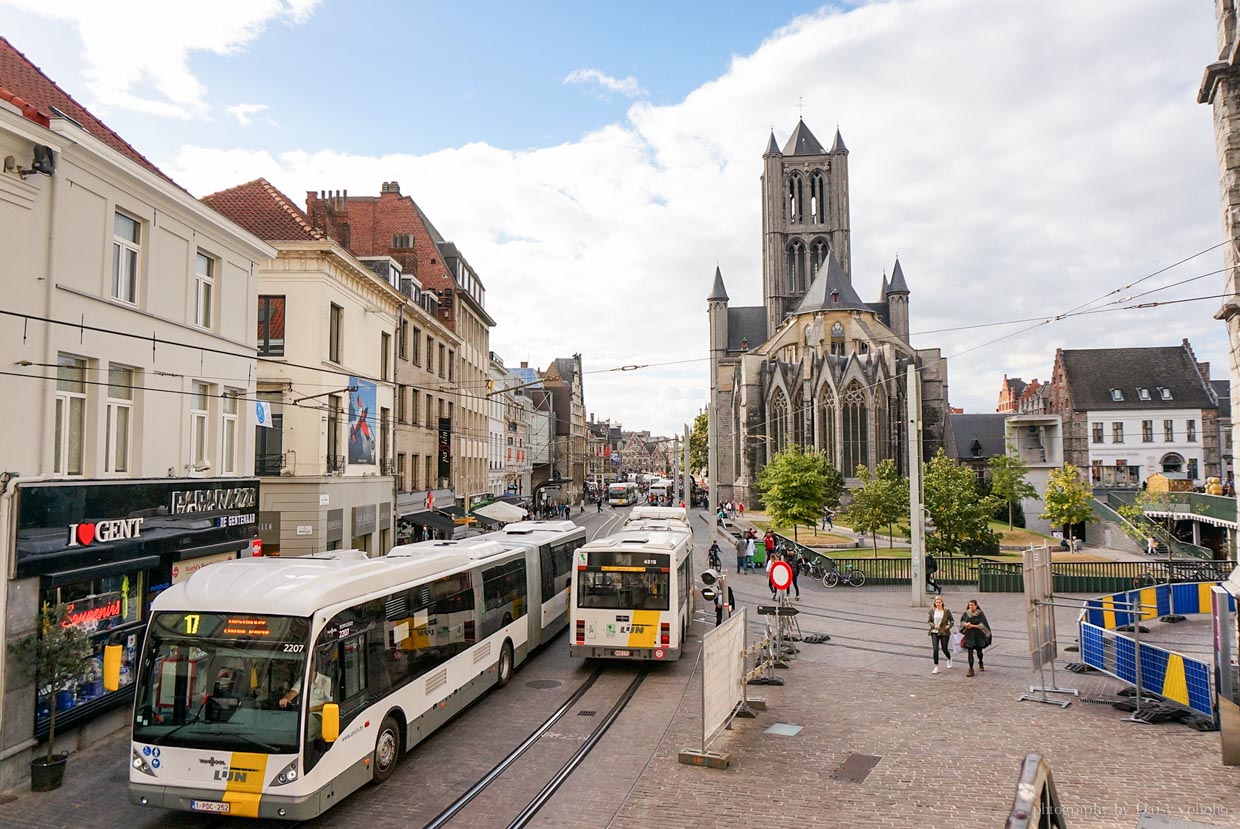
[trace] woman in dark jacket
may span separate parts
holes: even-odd
[[[960,629],[963,635],[963,646],[967,651],[969,668],[966,674],[967,678],[974,676],[974,655],[976,651],[978,672],[984,672],[983,651],[991,643],[991,630],[984,612],[980,608],[976,600],[969,600],[966,611],[962,615]]]

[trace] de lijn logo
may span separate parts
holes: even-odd
[[[104,521],[76,523],[68,525],[68,537],[66,547],[88,546],[94,543],[105,543],[130,539],[140,537],[144,518],[131,518]]]

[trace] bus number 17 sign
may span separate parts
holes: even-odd
[[[783,561],[778,561],[772,564],[770,575],[770,579],[773,586],[779,590],[786,590],[792,585],[793,573],[791,565]]]

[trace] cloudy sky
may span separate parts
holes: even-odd
[[[583,353],[588,411],[635,428],[670,433],[698,413],[707,397],[706,295],[718,263],[735,306],[761,303],[759,175],[770,128],[783,144],[800,114],[825,144],[839,125],[850,152],[853,275],[861,296],[872,301],[898,253],[910,286],[913,345],[940,348],[949,358],[950,402],[969,411],[993,411],[1002,375],[1048,378],[1056,348],[1174,344],[1187,337],[1218,378],[1226,375],[1226,330],[1212,319],[1223,286],[1217,165],[1209,108],[1194,102],[1203,69],[1216,53],[1212,4],[1160,0],[1051,0],[1037,3],[949,0],[895,2],[662,4],[347,2],[343,0],[217,0],[207,3],[0,0],[0,33],[191,192],[201,196],[263,175],[296,199],[321,188],[375,195],[382,181],[397,180],[465,254],[487,285],[493,349],[512,365]],[[1159,307],[1117,311],[1132,304],[1199,298]],[[1036,324],[1080,308],[1105,311]]]

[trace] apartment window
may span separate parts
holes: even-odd
[[[398,423],[407,423],[407,409],[406,400],[408,393],[407,386],[399,384],[396,387],[396,415]]]
[[[1153,441],[1153,420],[1142,420],[1142,441],[1148,443]]]
[[[398,337],[398,355],[401,360],[408,360],[408,346],[409,326],[407,320],[403,319],[400,322]]]
[[[1187,459],[1187,470],[1186,475],[1189,480],[1196,480],[1199,476],[1198,459],[1194,458]]]
[[[441,378],[445,376],[445,368],[446,364],[445,355],[446,349],[444,345],[440,344],[438,347],[438,374]]]
[[[427,428],[433,428],[434,424],[433,421],[434,413],[432,408],[433,404],[432,395],[426,393],[425,398],[425,410],[426,420],[425,424]]]
[[[1092,426],[1092,443],[1104,443],[1103,428],[1103,424],[1099,423],[1094,423]]]
[[[407,480],[406,477],[406,455],[403,453],[397,453],[396,457],[397,475],[397,485],[399,493],[409,491],[406,487]]]
[[[1172,420],[1168,419],[1163,422],[1164,441],[1169,443],[1174,441],[1174,421]]]
[[[212,310],[214,279],[216,263],[214,259],[203,253],[199,252],[196,258],[195,281],[195,302],[194,321],[197,326],[208,329],[212,327]]]
[[[1112,422],[1112,443],[1124,443],[1124,424],[1121,422]]]
[[[380,474],[388,474],[387,469],[390,457],[389,452],[389,439],[391,424],[391,413],[389,409],[381,407],[380,412],[379,434],[380,446],[379,454],[380,468]]]
[[[243,392],[236,389],[226,389],[224,395],[221,408],[222,413],[221,430],[221,453],[222,473],[226,475],[237,474],[237,438],[239,405],[238,398]]]
[[[1150,391],[1147,387],[1139,387],[1137,390],[1139,399],[1143,401],[1147,401],[1151,400],[1151,396]]]
[[[426,338],[426,359],[427,363],[426,367],[429,372],[434,373],[434,342],[432,337],[428,335]]]
[[[284,356],[285,335],[285,296],[266,295],[258,297],[258,355],[263,356]]]
[[[420,489],[418,475],[419,477],[421,456],[414,453],[411,458],[410,473],[410,491],[416,491]]]
[[[446,401],[442,398],[437,398],[437,405],[438,417],[443,418],[445,415],[445,411]]]
[[[1186,421],[1186,440],[1189,442],[1195,442],[1197,439],[1196,426],[1196,422],[1193,418]]]
[[[409,414],[409,421],[415,425],[419,423],[419,395],[417,391],[413,390],[410,395],[410,400],[411,408]]]
[[[341,363],[342,347],[343,307],[331,303],[329,311],[329,351],[328,358],[330,362]]]
[[[272,409],[270,426],[255,426],[255,474],[264,476],[269,475],[279,475],[284,461],[282,422],[282,392],[263,392],[259,391],[256,396],[261,400],[270,403]]]
[[[130,442],[134,379],[134,370],[112,364],[109,368],[109,382],[107,396],[104,464],[106,473],[125,473],[129,471]]]
[[[195,470],[206,464],[208,455],[207,448],[207,443],[210,390],[209,384],[194,381],[191,386],[190,409],[191,465]]]
[[[1122,402],[1124,399],[1124,395],[1122,390],[1117,388],[1111,388],[1110,393],[1111,399],[1116,402]]]
[[[436,480],[433,476],[432,466],[435,456],[427,454],[424,458],[424,478],[427,490],[435,489]]]
[[[386,332],[381,332],[381,380],[389,380],[391,353],[391,336]]]
[[[86,395],[85,382],[86,360],[64,355],[59,355],[58,360],[55,409],[54,463],[53,470],[56,474],[71,475],[83,475]]]
[[[1173,399],[1172,393],[1170,389],[1166,387],[1159,387],[1158,389],[1159,395],[1161,400],[1168,401]]]
[[[414,327],[412,334],[412,346],[413,350],[412,357],[412,362],[417,365],[421,365],[421,329]]]
[[[328,397],[327,428],[327,447],[328,471],[336,471],[337,465],[337,457],[339,453],[339,431],[341,408],[341,396],[333,395]]]
[[[448,354],[448,365],[447,369],[449,381],[455,382],[455,353],[449,349]]]
[[[110,291],[111,297],[129,303],[137,303],[137,286],[141,239],[141,226],[139,221],[116,211],[114,218],[113,258]]]

